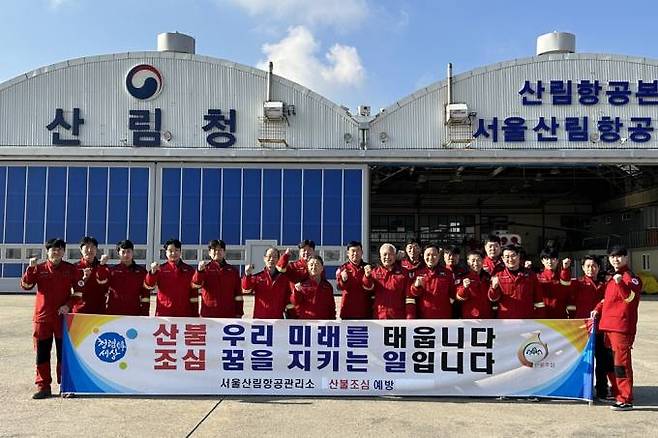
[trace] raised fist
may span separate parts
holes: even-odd
[[[250,264],[245,267],[245,275],[252,275],[253,272],[255,268],[253,264]]]
[[[466,279],[463,279],[462,283],[464,287],[464,288],[468,288],[470,286],[471,282],[472,281],[468,278],[464,278]]]
[[[562,260],[562,265],[563,269],[568,269],[570,267],[571,263],[571,259],[567,258],[566,258]]]
[[[370,277],[371,276],[372,268],[370,265],[366,265],[364,268],[364,274],[366,277]]]
[[[348,279],[348,275],[347,271],[344,270],[340,272],[340,276],[343,282],[346,282]]]
[[[205,268],[208,262],[205,260],[200,260],[198,266],[198,271],[203,271]]]
[[[92,268],[88,267],[83,269],[83,280],[85,280],[89,278],[90,277],[92,272]]]
[[[150,265],[150,269],[151,273],[155,273],[159,270],[160,266],[158,262],[152,262]]]
[[[424,287],[425,285],[424,278],[425,277],[421,276],[416,277],[416,278],[414,286],[418,288]]]
[[[613,276],[613,280],[614,280],[616,284],[620,284],[622,281],[622,275],[617,273]]]
[[[286,248],[286,250],[284,252],[285,255],[289,256],[291,254],[291,250],[290,248]]]
[[[532,261],[528,260],[526,262],[525,260],[524,266],[526,269],[530,269],[532,266]]]
[[[35,257],[31,258],[30,257],[29,263],[29,267],[32,268],[36,267],[38,263],[38,259]]]
[[[294,287],[296,291],[300,292],[302,291],[302,287],[301,282],[300,284],[299,282],[295,284]]]
[[[499,287],[499,278],[497,276],[493,276],[491,280],[491,286],[492,288],[496,288]]]
[[[103,254],[100,259],[100,264],[102,265],[106,265],[109,259],[109,256],[107,254]]]

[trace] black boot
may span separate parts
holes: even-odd
[[[51,397],[52,395],[50,387],[45,387],[40,389],[38,389],[40,390],[33,394],[32,398],[35,399],[43,399]]]

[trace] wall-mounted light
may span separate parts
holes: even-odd
[[[382,143],[386,143],[389,139],[389,137],[387,133],[383,131],[379,133],[379,138]]]
[[[353,138],[353,137],[351,133],[345,133],[343,137],[345,143],[350,144],[352,142]]]

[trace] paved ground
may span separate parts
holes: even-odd
[[[323,436],[341,437],[361,436],[429,437],[446,436],[495,436],[606,437],[611,436],[658,437],[658,301],[644,300],[640,307],[639,333],[634,352],[636,395],[636,410],[632,412],[612,412],[605,406],[590,406],[582,402],[544,401],[537,403],[483,399],[411,398],[370,398],[348,399],[311,398],[224,397],[88,397],[67,399],[53,398],[41,401],[32,400],[34,365],[31,336],[31,314],[34,298],[30,295],[0,295],[0,436],[76,436],[95,437],[114,436],[201,437],[224,436],[290,437]],[[247,313],[251,311],[251,302],[246,302]]]

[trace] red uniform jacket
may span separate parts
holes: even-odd
[[[461,265],[457,265],[453,266],[449,265],[444,266],[446,270],[452,273],[454,280],[458,280],[468,275],[469,271],[468,269]]]
[[[91,268],[92,272],[90,276],[87,280],[84,286],[80,287],[74,292],[72,302],[72,313],[101,314],[105,314],[108,288],[107,282],[107,278],[101,280],[98,275],[100,265],[97,258],[91,264],[82,259],[74,265],[79,272],[79,276],[82,278],[84,268]]]
[[[342,291],[341,306],[340,315],[341,319],[368,319],[372,317],[373,301],[372,292],[364,290],[362,281],[366,264],[363,260],[358,266],[349,261],[341,266],[336,272],[337,288]],[[343,281],[341,277],[341,272],[346,272],[348,276],[347,281]]]
[[[20,284],[23,289],[31,290],[36,283],[37,289],[35,307],[32,321],[41,323],[54,322],[59,318],[58,309],[62,306],[68,304],[72,296],[71,294],[73,289],[77,289],[78,283],[82,278],[75,266],[67,262],[63,261],[56,265],[53,264],[49,261],[39,263],[36,267],[28,267],[22,277]]]
[[[405,319],[406,315],[405,306],[405,301],[410,292],[411,279],[413,275],[396,263],[390,270],[382,266],[372,269],[370,278],[364,275],[362,283],[364,288],[374,292],[373,318],[377,319]]]
[[[201,289],[201,316],[213,318],[241,318],[243,315],[243,298],[240,280],[240,276],[238,270],[223,260],[221,264],[213,260],[208,263],[203,271],[196,271],[193,277],[192,282],[194,286]]]
[[[147,271],[144,267],[133,262],[131,265],[127,266],[122,263],[109,267],[105,266],[99,267],[98,274],[98,279],[108,279],[108,291],[107,308],[106,313],[112,315],[149,316],[150,304],[150,290],[144,286],[144,283]]]
[[[571,282],[569,301],[567,309],[571,318],[580,319],[585,319],[590,318],[591,311],[595,309],[598,303],[603,299],[605,286],[603,282],[598,283],[590,277],[585,276]]]
[[[571,290],[570,286],[571,282],[571,275],[570,270],[561,268],[559,275],[550,269],[546,269],[536,276],[539,282],[543,288],[546,318],[554,319],[564,319],[568,318],[567,307]]]
[[[406,258],[403,258],[401,262],[401,266],[409,272],[415,277],[418,270],[422,269],[425,265],[425,264],[422,259],[416,264],[413,263],[409,258],[405,257]]]
[[[293,285],[297,283],[305,280],[309,277],[306,259],[299,259],[293,262],[289,262],[290,256],[291,255],[283,253],[277,262],[276,267],[279,272],[286,273],[289,280]],[[324,273],[322,277],[324,280]]]
[[[253,318],[264,319],[282,319],[285,311],[289,308],[290,298],[289,279],[285,273],[280,273],[275,269],[271,272],[266,269],[256,274],[243,276],[242,281],[243,293],[254,293],[255,297]]]
[[[448,319],[452,318],[452,303],[455,297],[455,282],[454,277],[451,271],[441,266],[431,269],[426,266],[416,271],[415,277],[424,277],[424,286],[418,287],[415,286],[415,281],[411,283],[410,294],[406,307],[407,319],[412,319],[416,318],[423,319]]]
[[[479,273],[471,271],[464,277],[457,281],[456,296],[457,300],[461,301],[461,308],[462,318],[467,319],[490,319],[494,317],[492,309],[492,301],[489,295],[490,283],[490,275],[484,269]],[[470,279],[470,283],[468,287],[464,287],[463,280],[466,278]]]
[[[493,276],[499,278],[499,286],[495,288],[491,287],[489,294],[491,298],[499,303],[498,318],[503,319],[525,319],[540,318],[544,317],[544,311],[545,304],[543,300],[543,292],[537,279],[535,274],[529,269],[522,268],[514,272],[505,268]]]
[[[145,287],[152,290],[157,286],[158,290],[157,295],[156,316],[191,317],[195,317],[199,316],[198,306],[198,290],[192,286],[192,279],[195,269],[181,260],[177,263],[169,262],[162,263],[159,270],[154,274],[149,271],[146,276],[144,283]]]
[[[492,275],[505,269],[505,265],[501,258],[495,260],[485,255],[483,262],[483,269]]]
[[[336,310],[332,284],[327,281],[321,279],[319,283],[311,277],[301,283],[292,294],[292,302],[295,314],[298,319],[311,319],[326,320],[335,319],[336,315]]]
[[[642,288],[642,283],[639,277],[636,276],[625,266],[615,273],[623,275],[622,281],[619,285],[612,278],[606,283],[603,302],[599,303],[596,310],[600,313],[599,329],[603,331],[618,332],[632,335],[636,334],[639,301]]]

